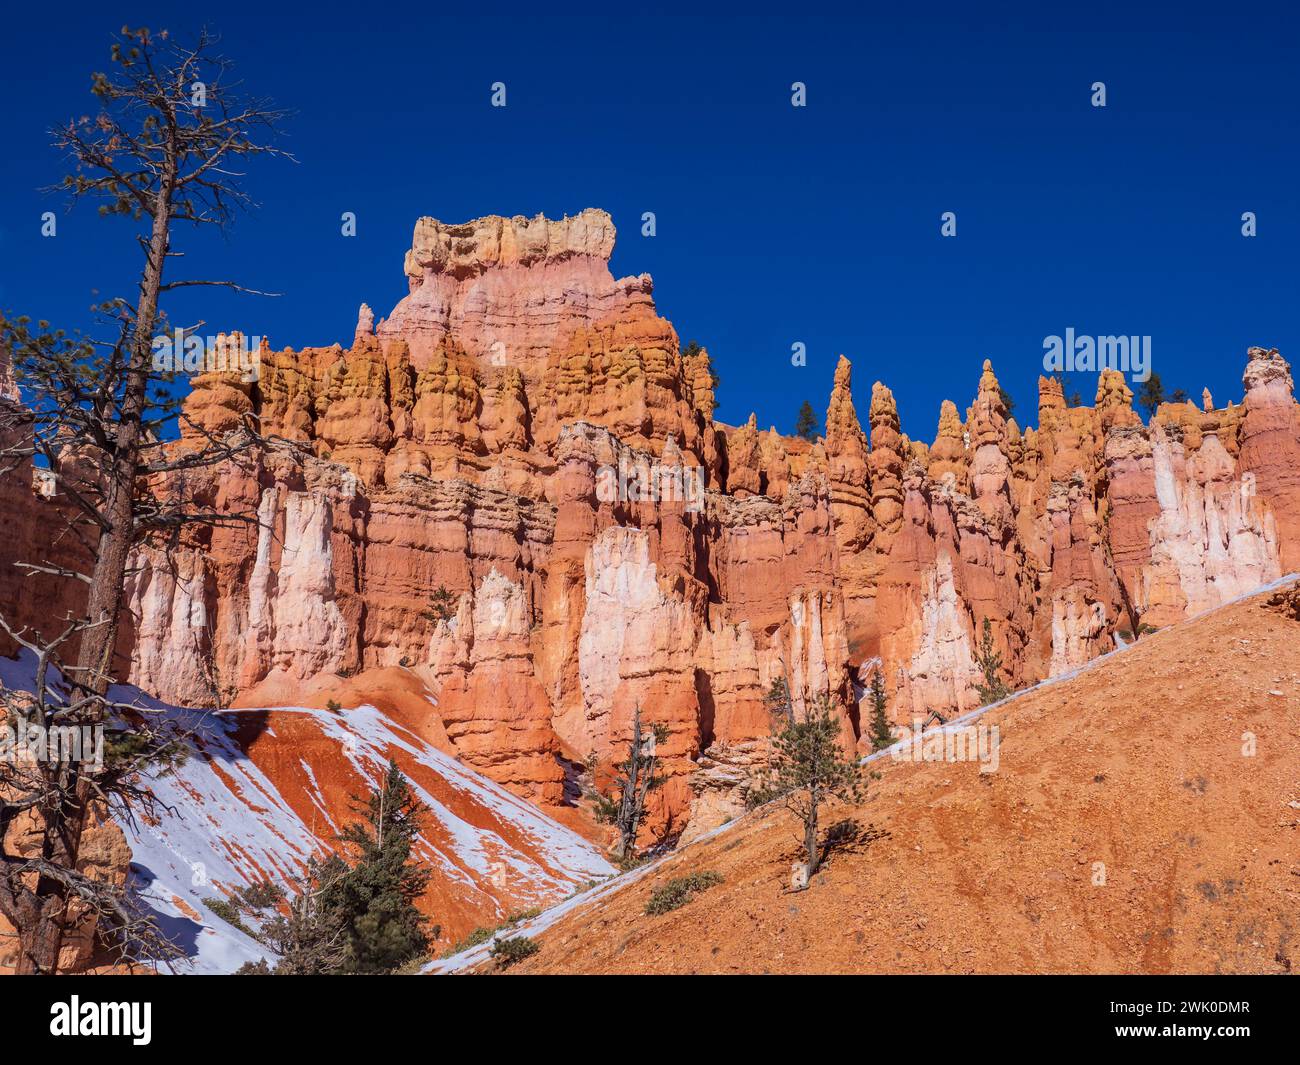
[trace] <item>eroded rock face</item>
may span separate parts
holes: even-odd
[[[604,211],[591,209],[556,222],[542,217],[486,217],[461,225],[448,225],[429,217],[418,220],[404,265],[410,290],[377,331],[382,339],[404,339],[416,371],[423,369],[450,335],[472,358],[520,367],[530,385],[540,384],[553,355],[572,340],[578,327],[592,327],[603,321],[632,321],[631,307],[653,308],[649,276],[615,280],[607,269],[616,233],[611,219]]]
[[[1242,478],[1216,435],[1204,435],[1200,447],[1189,454],[1181,442],[1170,439],[1158,424],[1153,430],[1152,455],[1159,515],[1147,525],[1152,558],[1137,599],[1150,624],[1160,626],[1221,604],[1282,575],[1276,521],[1271,509],[1262,505],[1248,478]]]
[[[1244,412],[1235,435],[1240,444],[1239,464],[1243,478],[1248,477],[1254,485],[1249,489],[1273,514],[1278,525],[1280,565],[1287,574],[1300,568],[1300,409],[1294,400],[1291,367],[1276,350],[1251,347],[1243,379],[1245,390]]]
[[[76,870],[93,881],[121,889],[126,883],[130,872],[131,850],[122,829],[107,816],[100,804],[94,804],[83,830]],[[69,905],[61,923],[62,937],[57,964],[60,972],[81,972],[96,962],[98,954],[106,954],[98,936],[97,919],[91,905],[75,897]],[[0,839],[6,854],[21,858],[40,856],[42,839],[40,819],[29,809],[18,814]],[[16,931],[4,916],[0,914],[0,974],[12,973],[19,965],[20,948]]]
[[[1250,349],[1242,405],[1167,404],[1144,426],[1122,375],[1103,373],[1093,406],[1068,406],[1059,381],[1040,378],[1038,425],[1022,429],[1009,415],[993,366],[985,361],[967,405],[944,400],[932,446],[905,437],[890,389],[875,381],[863,427],[846,358],[836,367],[823,438],[811,443],[748,423],[734,428],[713,421],[714,383],[707,351],[682,348],[671,325],[656,313],[648,276],[615,279],[607,268],[615,231],[607,214],[590,210],[568,220],[488,217],[458,226],[421,218],[404,264],[410,292],[382,322],[363,304],[349,346],[261,351],[258,380],[217,373],[196,379],[188,407],[196,425],[217,435],[251,423],[280,440],[240,466],[199,473],[198,491],[214,508],[257,515],[252,525],[196,530],[169,552],[139,551],[121,648],[134,682],[178,704],[290,703],[298,685],[380,668],[409,669],[430,691],[428,734],[478,772],[545,807],[572,802],[575,767],[594,755],[598,776],[625,754],[634,709],[669,730],[651,834],[696,834],[737,813],[773,732],[772,685],[783,687],[796,714],[823,696],[839,707],[847,745],[862,733],[864,667],[882,669],[895,722],[974,707],[982,623],[987,619],[1005,682],[1018,686],[1072,668],[1138,634],[1206,608],[1300,566],[1300,421],[1288,365],[1276,351]],[[52,591],[20,598],[12,561],[31,557],[57,499],[32,494],[30,468],[1,479],[0,587],[22,621],[56,605]],[[0,403],[13,400],[0,364]]]

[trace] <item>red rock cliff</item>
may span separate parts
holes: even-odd
[[[626,742],[634,708],[670,729],[655,830],[700,832],[736,812],[772,728],[765,693],[784,679],[796,710],[823,693],[842,707],[846,740],[861,732],[860,700],[873,670],[882,669],[895,721],[975,706],[976,646],[987,618],[1011,684],[1021,685],[1078,665],[1149,625],[1162,626],[1300,566],[1300,420],[1288,365],[1276,351],[1250,349],[1242,406],[1168,404],[1144,427],[1121,375],[1103,373],[1093,407],[1067,407],[1058,381],[1040,378],[1039,426],[1023,430],[1008,416],[993,367],[986,361],[965,414],[945,400],[932,446],[904,437],[890,389],[874,383],[865,428],[853,401],[849,360],[836,367],[824,438],[814,443],[713,421],[713,382],[707,352],[684,352],[671,325],[656,313],[649,276],[615,279],[607,268],[615,231],[608,214],[591,209],[569,220],[488,217],[458,226],[421,218],[404,265],[411,291],[380,324],[363,304],[351,346],[262,352],[257,382],[216,375],[195,379],[187,410],[204,430],[221,434],[248,418],[282,441],[242,467],[211,471],[207,493],[214,507],[257,510],[259,526],[199,531],[165,559],[142,551],[129,595],[133,621],[122,638],[133,682],[174,702],[204,705],[286,703],[306,679],[400,665],[417,673],[434,694],[429,724],[468,765],[542,806],[566,802],[566,768],[594,753],[607,764]],[[43,508],[18,470],[0,484],[5,500],[2,583],[8,607],[18,588],[11,563],[35,550]]]

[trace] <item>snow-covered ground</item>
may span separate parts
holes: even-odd
[[[435,869],[435,922],[439,904],[483,914],[484,924],[512,909],[562,898],[576,888],[616,872],[594,846],[529,803],[465,767],[368,704],[338,712],[292,707],[209,712],[168,707],[132,688],[119,687],[112,694],[116,700],[164,712],[192,731],[193,752],[179,769],[154,776],[150,785],[160,804],[158,820],[118,816],[132,848],[132,887],[154,912],[167,935],[184,949],[188,960],[177,965],[176,972],[225,973],[271,954],[263,945],[213,914],[203,902],[262,879],[284,882],[296,874],[311,854],[320,853],[348,818],[348,796],[363,790],[395,757],[426,810],[416,854]],[[27,652],[19,659],[0,659],[0,686],[30,690],[35,659]],[[259,737],[252,757],[241,745],[252,733]]]
[[[210,912],[202,900],[261,879],[286,880],[341,827],[338,803],[326,795],[326,781],[346,763],[350,780],[374,781],[390,757],[396,757],[428,812],[419,851],[449,886],[481,901],[492,886],[513,897],[557,898],[592,880],[602,881],[516,926],[513,935],[537,936],[569,912],[592,905],[655,872],[657,860],[618,876],[594,845],[545,816],[540,810],[473,772],[367,704],[344,712],[289,707],[205,713],[168,707],[131,688],[117,688],[112,697],[175,715],[194,731],[195,752],[177,772],[156,777],[152,788],[166,809],[155,824],[137,816],[124,826],[132,846],[133,889],[151,906],[168,935],[184,947],[188,960],[176,966],[179,972],[228,973],[245,962],[269,956],[266,948]],[[262,735],[283,748],[298,740],[278,740],[274,730],[293,724],[295,736],[312,736],[278,787],[240,745],[241,726],[263,718]],[[942,729],[959,729],[1001,705],[1096,668],[1134,645],[1127,646],[948,722]],[[27,651],[17,659],[0,659],[0,686],[28,691],[32,685],[34,658]],[[461,972],[488,959],[490,943],[426,965],[425,973]],[[1282,587],[1298,578],[1294,573],[1231,600],[1235,602]],[[692,847],[739,826],[748,814],[697,838]],[[864,759],[867,763],[891,756],[889,747]],[[290,782],[300,801],[293,805],[284,791]],[[1142,640],[1164,637],[1165,629]]]

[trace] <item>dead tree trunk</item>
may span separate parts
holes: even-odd
[[[207,285],[255,293],[231,280],[164,280],[174,223],[225,228],[237,210],[253,206],[232,163],[253,155],[286,155],[268,142],[284,114],[234,92],[229,61],[211,51],[216,40],[204,31],[193,48],[145,29],[127,30],[113,43],[114,70],[91,76],[100,114],[73,120],[56,130],[55,143],[75,164],[60,186],[74,198],[101,198],[101,213],[149,222],[135,238],[146,255],[135,297],[107,301],[98,309],[120,329],[116,341],[66,339],[63,332],[0,319],[0,337],[23,363],[23,388],[36,397],[27,410],[39,427],[31,441],[17,448],[0,446],[0,457],[44,457],[52,479],[75,510],[95,558],[88,573],[45,570],[86,584],[85,613],[61,639],[75,633],[76,659],[48,658],[63,683],[40,696],[40,723],[110,728],[134,736],[109,768],[73,761],[22,772],[0,765],[0,911],[17,927],[20,972],[56,973],[69,929],[102,915],[139,947],[139,918],[120,896],[77,870],[88,819],[108,799],[150,801],[151,792],[132,783],[165,748],[148,727],[115,714],[108,693],[116,675],[114,658],[129,563],[136,545],[166,537],[175,544],[190,525],[251,521],[188,500],[153,494],[151,481],[225,462],[254,443],[254,433],[225,434],[198,451],[170,452],[162,427],[176,420],[172,399],[159,393],[165,378],[153,365],[153,335],[163,322],[159,299],[174,288]],[[62,468],[65,455],[99,460],[99,474],[88,486]],[[0,615],[0,625],[44,661],[55,646],[15,633]],[[6,850],[20,836],[19,854]]]
[[[657,765],[656,736],[653,732],[648,736],[642,732],[640,704],[634,710],[632,741],[623,774],[618,781],[622,789],[615,823],[620,837],[613,853],[617,859],[624,860],[635,853],[637,836],[644,817],[648,793],[657,782],[655,772]]]
[[[134,332],[111,465],[105,471],[103,517],[88,594],[86,614],[90,624],[83,630],[73,681],[84,696],[104,697],[113,678],[112,662],[130,552],[135,541],[134,502],[150,376],[151,343],[169,245],[171,197],[176,176],[176,160],[169,151],[154,203],[152,227],[136,310]],[[42,904],[33,925],[19,928],[20,950],[17,973],[56,973],[64,936],[74,915],[70,911],[74,899],[66,884],[40,873],[35,891]],[[76,869],[92,788],[76,763],[68,763],[61,789],[63,801],[42,810],[42,857],[61,869]],[[88,723],[98,723],[104,718],[102,705],[90,714]]]

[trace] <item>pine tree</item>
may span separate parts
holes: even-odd
[[[1073,387],[1072,381],[1066,374],[1062,373],[1060,379],[1063,395],[1067,407],[1076,408],[1083,405],[1082,397],[1077,388]]]
[[[810,402],[805,400],[800,409],[795,429],[795,435],[799,436],[810,442],[815,442],[817,438],[819,425],[816,414]]]
[[[873,674],[870,690],[873,708],[871,723],[871,738],[873,752],[887,748],[895,742],[887,712],[887,700],[882,671],[878,668]]]
[[[782,677],[774,679],[764,697],[764,702],[772,716],[783,724],[791,718],[791,700],[787,681]]]
[[[324,901],[325,889],[350,872],[346,864],[335,855],[323,861],[313,856],[302,876],[293,884],[296,889],[288,901],[288,915],[276,913],[262,921],[260,938],[280,956],[272,971],[264,960],[256,964],[248,963],[239,970],[240,974],[262,975],[271,972],[275,975],[324,975],[340,972],[345,957],[346,935],[342,912]]]
[[[803,842],[810,878],[820,865],[818,831],[820,807],[833,796],[852,803],[861,801],[865,786],[862,768],[854,755],[843,756],[839,748],[840,722],[830,699],[822,695],[801,720],[791,721],[774,740],[769,776],[764,786],[751,794],[751,802],[755,805],[780,799],[803,825]]]
[[[429,608],[421,612],[421,616],[432,622],[449,621],[456,616],[457,602],[456,596],[444,586],[440,586],[431,594]]]
[[[260,919],[258,938],[280,956],[273,970],[264,961],[245,964],[238,972],[245,975],[297,975],[372,974],[390,972],[409,961],[423,956],[428,950],[427,920],[413,905],[426,888],[431,873],[410,861],[410,851],[418,832],[421,807],[395,763],[390,761],[383,780],[365,799],[354,799],[360,820],[349,825],[338,839],[357,853],[354,865],[338,854],[311,859],[287,901],[287,912],[264,913],[285,900],[284,892],[270,883],[253,885],[235,897],[237,908]]]
[[[1165,396],[1160,376],[1153,372],[1144,384],[1138,398],[1139,405],[1145,409],[1149,417],[1153,415],[1161,403],[1165,402]]]
[[[979,652],[976,657],[976,664],[983,674],[984,683],[975,685],[983,706],[996,702],[1012,693],[1012,689],[1001,679],[1002,657],[995,647],[989,618],[984,618],[982,626],[982,634]]]
[[[390,763],[381,785],[372,789],[368,797],[354,800],[359,820],[349,825],[337,838],[357,855],[350,869],[338,856],[325,861],[320,873],[320,903],[325,909],[337,911],[343,930],[344,943],[338,972],[364,974],[388,972],[428,951],[427,919],[414,905],[429,883],[430,871],[411,860],[411,850],[418,833],[422,807],[394,761]]]

